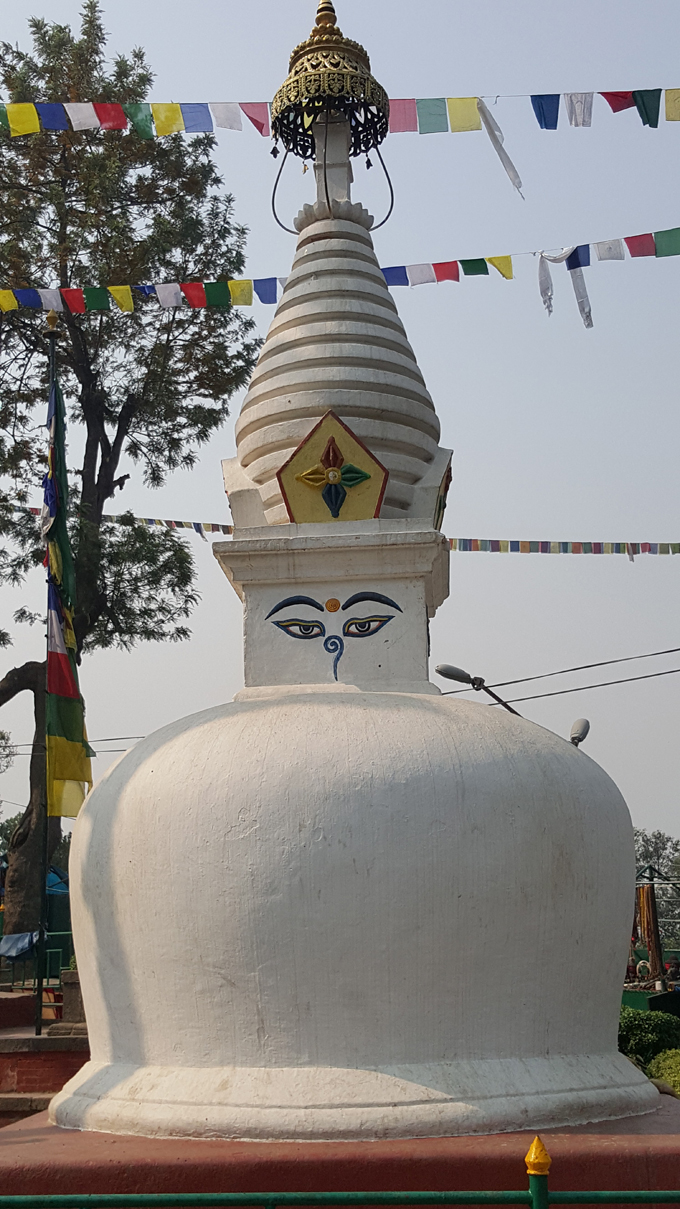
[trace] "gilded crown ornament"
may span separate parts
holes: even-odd
[[[309,38],[294,49],[291,56],[288,77],[276,94],[272,104],[272,128],[274,137],[281,140],[287,150],[304,159],[313,158],[316,152],[312,124],[324,111],[344,114],[350,122],[351,137],[350,154],[356,156],[369,151],[380,144],[388,134],[389,102],[386,92],[371,74],[369,55],[360,44],[344,37],[338,25],[332,0],[320,0],[314,28]]]

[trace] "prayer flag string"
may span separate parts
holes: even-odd
[[[523,554],[626,555],[630,560],[639,555],[680,555],[680,543],[666,542],[530,541],[497,539],[448,538],[450,549],[455,552],[517,553]],[[133,522],[147,526],[174,530],[183,529],[194,531],[205,540],[205,533],[219,533],[232,536],[234,530],[232,525],[204,522],[131,516],[128,512],[122,515],[104,514],[103,520],[110,523],[125,523]],[[41,516],[41,508],[31,507],[27,510],[34,516]]]
[[[44,132],[133,131],[141,138],[164,137],[175,133],[202,134],[224,129],[243,131],[243,116],[257,133],[266,138],[271,135],[270,104],[263,102],[147,103],[128,104],[91,102],[0,102],[0,124],[12,138]],[[400,98],[390,100],[390,133],[417,133],[421,135],[480,131],[484,113],[478,103],[486,99],[496,104],[500,99],[524,99],[529,101],[539,128],[543,130],[557,130],[561,112],[571,127],[592,127],[594,98],[599,95],[606,104],[606,112],[617,114],[627,109],[635,109],[643,125],[657,129],[662,116],[667,122],[680,121],[680,88],[658,88],[618,92],[546,94],[497,94],[487,97]]]
[[[389,287],[410,287],[447,281],[460,282],[461,277],[489,276],[489,265],[505,280],[514,279],[513,256],[538,256],[538,278],[540,295],[549,315],[553,308],[553,285],[549,264],[566,263],[581,316],[586,327],[592,327],[592,315],[582,269],[591,267],[591,250],[597,261],[624,261],[626,248],[631,258],[680,256],[680,227],[568,247],[554,254],[542,250],[484,257],[383,267],[382,272]],[[192,309],[223,308],[252,305],[256,297],[263,305],[276,305],[288,279],[271,275],[267,278],[206,282],[135,284],[62,288],[0,288],[0,313],[27,309],[85,314],[91,311],[109,311],[112,297],[120,312],[129,314],[153,296],[163,309],[187,307]]]

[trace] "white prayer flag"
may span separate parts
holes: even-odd
[[[583,270],[580,267],[569,270],[579,310],[585,327],[589,329],[593,327],[593,323],[590,303],[583,274]]]
[[[65,103],[64,107],[66,110],[74,131],[100,128],[100,122],[96,114],[93,103]]]
[[[169,308],[181,306],[183,301],[183,297],[178,283],[170,283],[162,284],[154,283],[159,302],[162,307]]]
[[[284,290],[288,279],[287,277],[279,277],[278,279],[278,283],[282,291]]]
[[[233,102],[229,103],[214,103],[210,102],[210,107],[216,127],[241,131],[242,125],[241,111],[238,103]]]
[[[417,264],[405,266],[410,287],[428,283],[436,283],[436,276],[432,264]]]
[[[564,94],[565,105],[571,127],[591,127],[592,122],[593,92],[589,93],[568,93]]]
[[[620,239],[611,240],[598,242],[593,245],[596,250],[598,260],[611,260],[622,261],[625,257],[623,241]]]
[[[504,137],[500,128],[483,100],[478,98],[477,103],[480,116],[492,144],[510,180],[521,196],[522,182],[518,172],[503,146]]]
[[[548,262],[555,263],[563,263],[575,249],[575,245],[562,250],[559,254],[549,254],[545,252],[539,253],[538,277],[539,290],[544,305],[549,316],[553,313],[553,284]]]
[[[56,312],[63,312],[63,301],[59,289],[39,289],[38,292],[42,302],[42,307],[44,311],[54,310]]]

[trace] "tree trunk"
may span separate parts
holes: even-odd
[[[61,822],[59,818],[46,819],[46,762],[45,757],[46,735],[45,725],[46,663],[29,662],[11,670],[0,683],[0,707],[22,691],[33,692],[35,729],[30,764],[30,800],[25,812],[10,840],[5,888],[4,934],[8,935],[37,930],[40,922],[44,839],[44,826],[48,823],[48,861],[61,839]]]

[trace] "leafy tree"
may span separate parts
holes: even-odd
[[[636,864],[638,871],[645,870],[650,866],[659,875],[655,887],[660,936],[665,946],[674,947],[680,944],[680,841],[659,830],[648,832],[643,829],[635,829]],[[679,882],[678,886],[663,886],[662,882],[664,878]]]
[[[233,308],[162,310],[155,298],[138,294],[133,313],[62,314],[56,357],[71,427],[82,430],[82,454],[71,474],[74,487],[70,522],[77,584],[74,625],[79,652],[114,646],[130,649],[137,641],[187,638],[186,621],[197,599],[191,550],[174,532],[137,526],[130,515],[122,526],[108,524],[102,515],[107,502],[136,470],[149,488],[161,485],[170,471],[194,466],[198,449],[225,422],[230,397],[247,382],[259,347],[251,320]],[[0,282],[6,287],[102,285],[151,281],[226,280],[243,273],[246,230],[234,222],[232,196],[224,193],[212,156],[212,135],[147,139],[134,131],[56,132],[13,138],[0,126]],[[44,556],[35,519],[15,508],[33,498],[45,465],[44,419],[48,389],[48,346],[43,315],[22,309],[0,315],[0,581],[18,583]],[[99,0],[83,0],[80,31],[32,17],[30,53],[0,42],[0,78],[10,102],[94,100],[132,104],[144,101],[154,77],[140,48],[108,62]],[[31,762],[31,801],[10,845],[5,928],[15,933],[35,927],[40,891],[39,874],[44,787],[44,664],[32,662],[11,670],[0,682],[0,706],[23,690],[34,693],[36,735]],[[50,849],[59,841],[58,820],[51,820]],[[39,620],[20,610],[17,620]]]
[[[15,754],[15,750],[11,742],[11,737],[8,732],[0,729],[0,774],[6,772],[11,766],[13,762]]]

